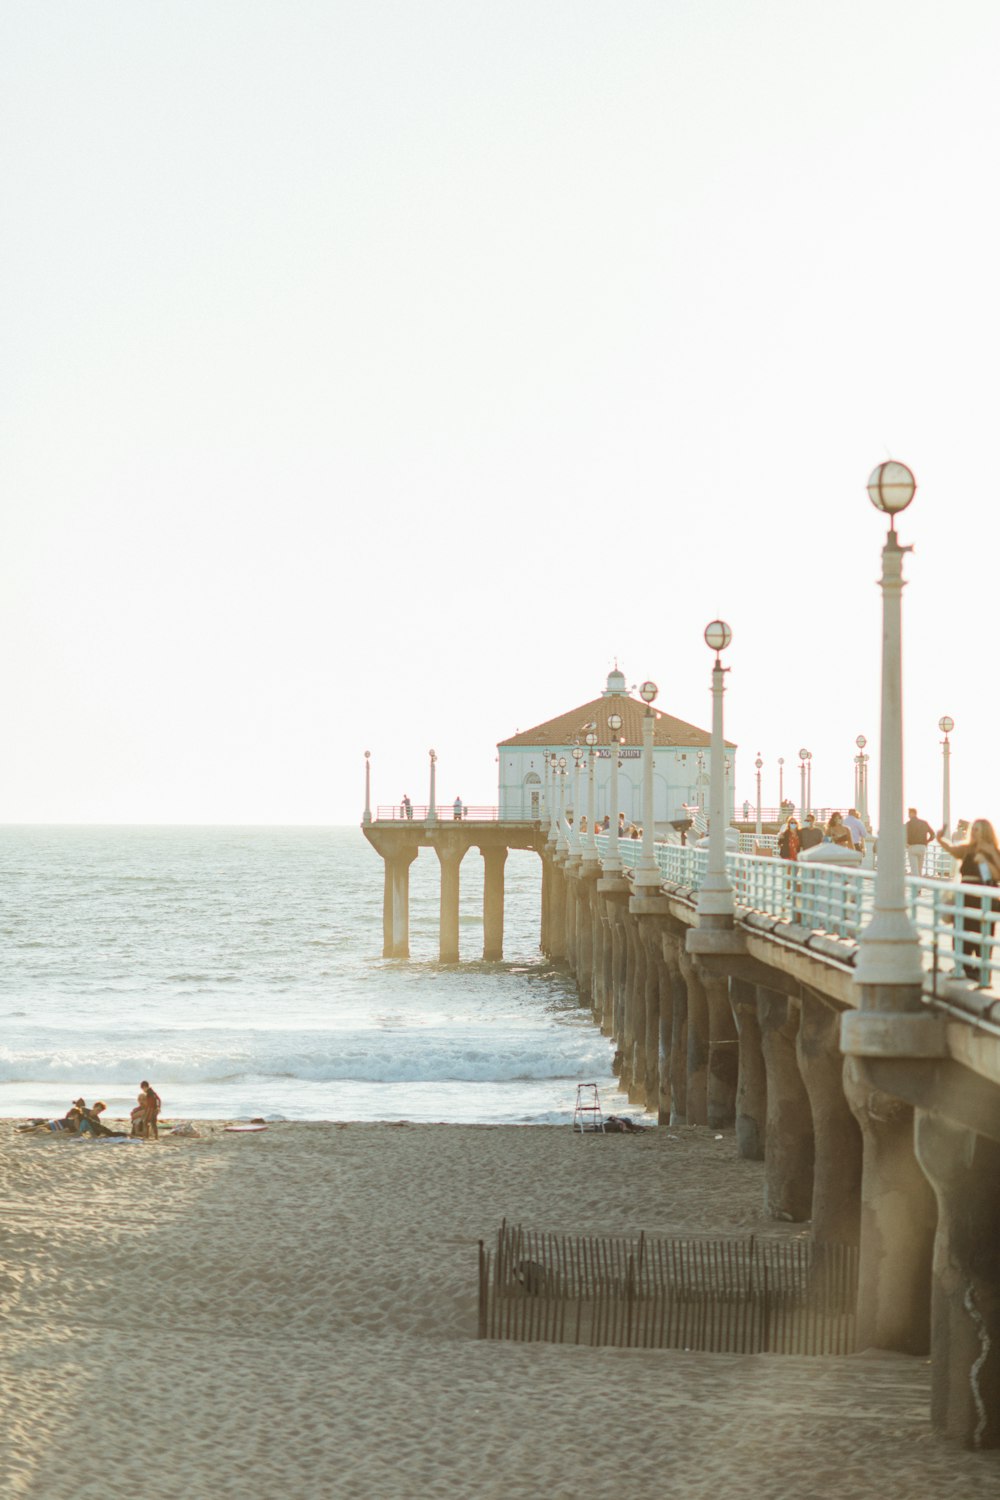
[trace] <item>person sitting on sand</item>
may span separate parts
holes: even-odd
[[[107,1105],[102,1101],[97,1101],[89,1108],[83,1107],[77,1129],[77,1135],[90,1134],[95,1137],[109,1137],[122,1133],[113,1131],[102,1122],[101,1115],[106,1111]]]
[[[14,1126],[17,1133],[48,1133],[72,1135],[76,1133],[80,1119],[83,1100],[75,1101],[64,1117],[49,1119],[35,1117],[22,1125]]]

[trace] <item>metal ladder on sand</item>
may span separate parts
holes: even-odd
[[[604,1132],[604,1119],[596,1083],[579,1083],[577,1087],[573,1121],[573,1130]]]

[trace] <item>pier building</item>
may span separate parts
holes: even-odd
[[[612,734],[607,720],[616,711],[623,721],[617,740],[620,773],[618,779],[618,810],[629,824],[643,819],[641,758],[642,737],[646,706],[629,693],[624,673],[615,666],[601,695],[524,731],[520,731],[498,744],[499,776],[498,814],[504,819],[538,819],[544,814],[546,765],[553,755],[573,766],[573,750],[585,744],[588,729],[596,733],[595,788],[595,815],[600,819],[610,812]],[[653,817],[657,828],[684,820],[690,806],[705,807],[711,771],[711,739],[708,732],[673,716],[653,710]],[[736,746],[727,741],[725,750],[728,815],[733,815],[733,789],[736,783]],[[586,797],[576,778],[567,789],[567,810],[572,813],[578,801],[584,813]]]

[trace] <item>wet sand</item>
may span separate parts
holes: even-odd
[[[688,1500],[814,1500],[814,1496],[960,1500],[1000,1494],[1000,1454],[970,1454],[931,1436],[927,1361],[880,1354],[818,1359],[599,1349],[486,1342],[476,1340],[477,1241],[493,1242],[501,1218],[536,1229],[577,1233],[800,1232],[762,1219],[762,1166],[737,1160],[733,1136],[690,1127],[626,1136],[581,1136],[564,1127],[278,1124],[257,1135],[234,1135],[205,1124],[203,1137],[116,1146],[19,1136],[0,1125],[0,1312],[0,1495],[37,1500],[117,1500],[151,1493],[159,1500],[317,1500],[344,1495],[380,1500],[498,1500],[676,1494]]]

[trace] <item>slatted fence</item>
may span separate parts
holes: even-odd
[[[503,1223],[494,1253],[479,1242],[479,1337],[486,1338],[643,1348],[668,1348],[738,1353],[847,1354],[855,1348],[857,1248],[755,1238],[599,1238],[550,1235]]]

